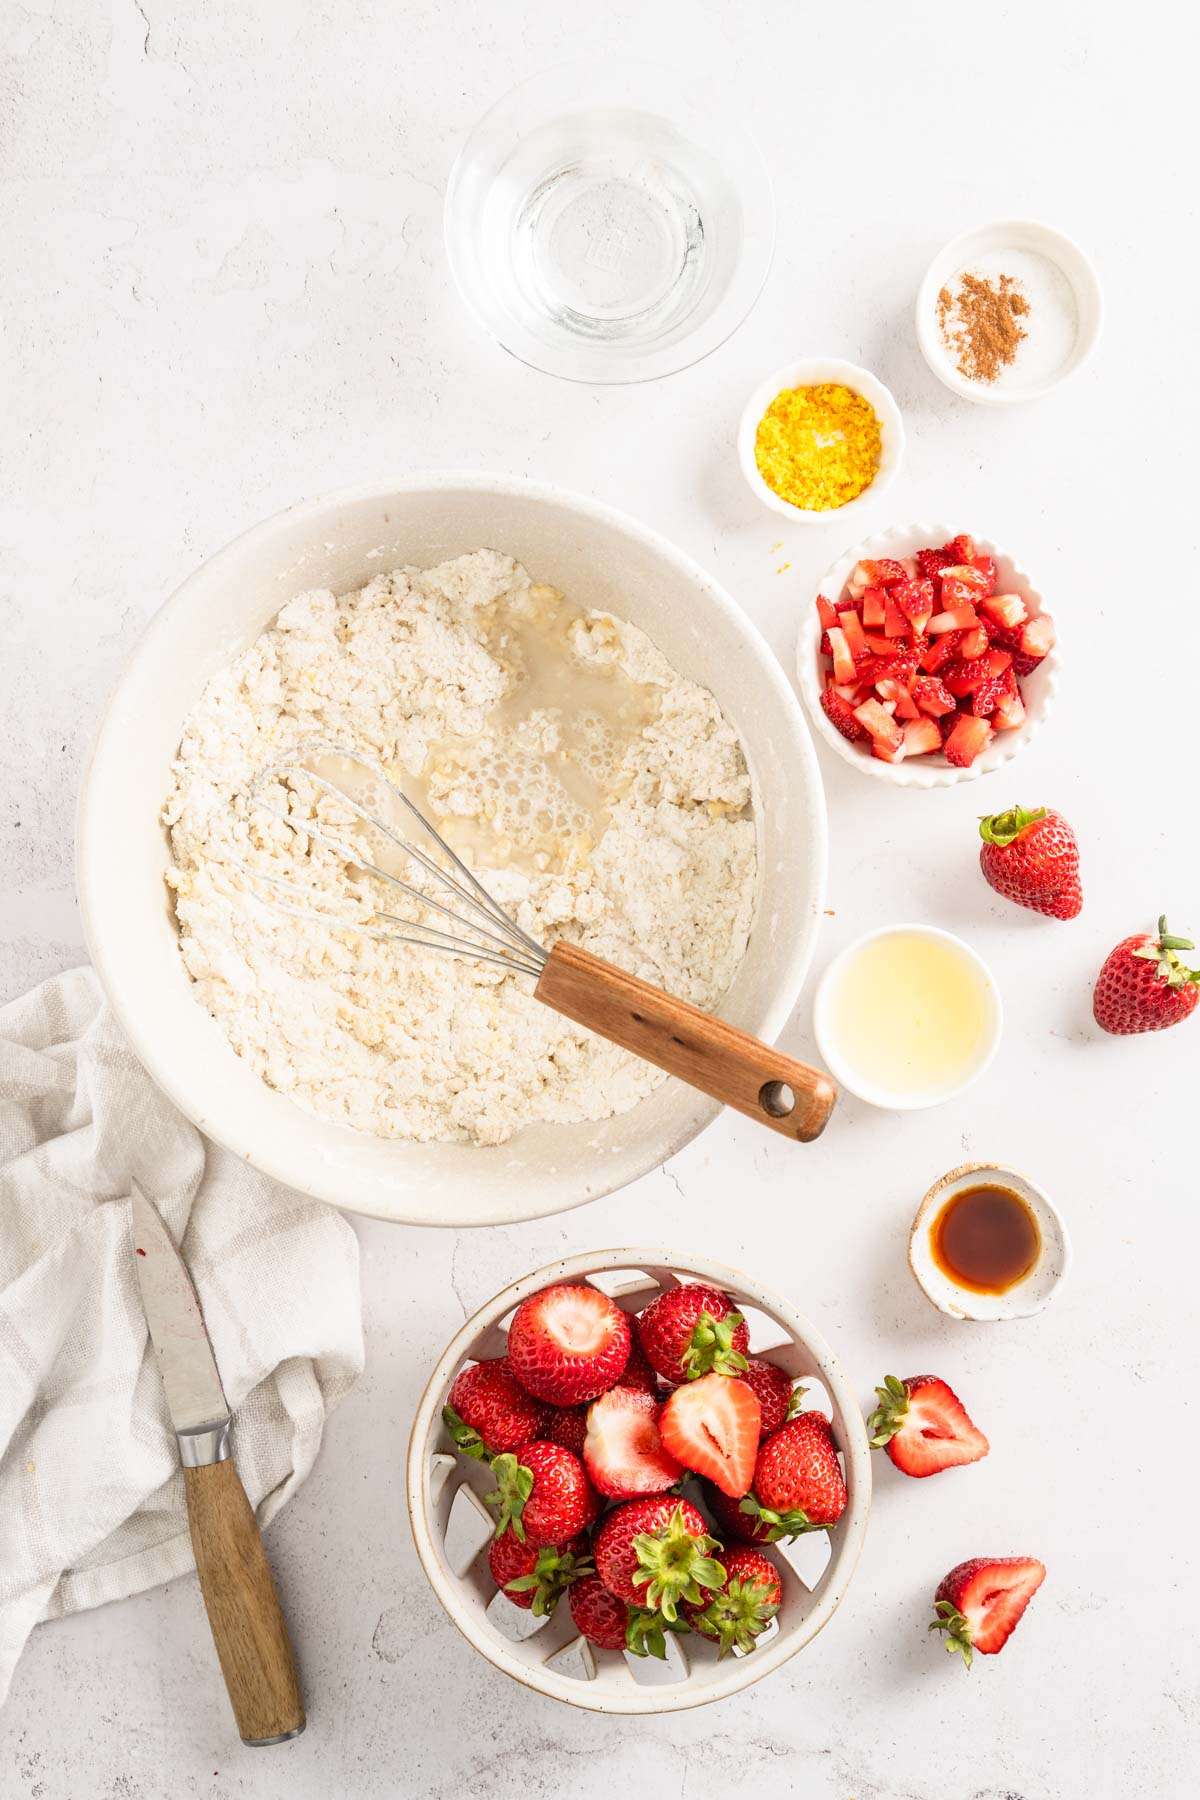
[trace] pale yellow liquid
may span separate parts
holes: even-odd
[[[993,1008],[990,993],[976,965],[952,943],[913,932],[897,931],[871,940],[852,958],[834,987],[829,1012],[829,1031],[833,1046],[849,1069],[867,1085],[901,1098],[952,1090],[972,1073],[984,1056],[992,1030]]]

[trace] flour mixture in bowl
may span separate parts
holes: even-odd
[[[264,901],[265,878],[290,880],[327,913],[357,918],[361,899],[352,864],[253,805],[247,791],[260,771],[308,744],[337,742],[376,762],[412,799],[524,930],[547,946],[562,936],[703,1008],[717,1005],[743,957],[755,905],[757,865],[748,771],[738,739],[710,692],[679,676],[641,630],[607,613],[583,613],[501,553],[483,549],[428,570],[400,569],[342,597],[316,590],[290,601],[254,645],[211,681],[186,723],[165,812],[175,862],[168,868],[185,964],[199,998],[261,1077],[317,1114],[380,1136],[497,1144],[531,1122],[599,1120],[632,1108],[664,1075],[534,1000],[528,979],[489,964],[459,959],[283,912]]]

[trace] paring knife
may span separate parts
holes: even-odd
[[[159,1214],[134,1183],[131,1188],[134,1261],[151,1339],[155,1348],[183,1466],[189,1524],[199,1580],[216,1648],[242,1741],[255,1746],[276,1744],[300,1735],[306,1722],[291,1645],[255,1516],[229,1454],[230,1413],[195,1290],[185,1266]]]

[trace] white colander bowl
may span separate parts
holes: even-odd
[[[668,1250],[631,1248],[587,1253],[549,1265],[508,1286],[478,1311],[451,1340],[428,1381],[415,1416],[408,1450],[407,1485],[411,1526],[422,1566],[451,1621],[488,1661],[526,1687],[578,1707],[607,1714],[652,1714],[686,1709],[728,1697],[774,1671],[806,1645],[826,1624],[846,1593],[865,1538],[871,1491],[870,1456],[864,1424],[853,1387],[825,1341],[781,1296],[732,1268]],[[828,1413],[842,1457],[849,1498],[844,1516],[831,1531],[807,1533],[792,1544],[767,1548],[783,1579],[783,1597],[776,1622],[751,1652],[717,1661],[716,1648],[697,1634],[669,1638],[667,1664],[596,1648],[580,1637],[564,1597],[551,1618],[538,1622],[496,1590],[486,1561],[494,1522],[482,1499],[492,1483],[488,1466],[456,1454],[440,1417],[452,1383],[465,1362],[504,1354],[508,1322],[523,1298],[550,1283],[591,1281],[633,1314],[663,1290],[696,1280],[729,1292],[749,1323],[752,1353],[766,1353],[808,1387],[805,1402]]]

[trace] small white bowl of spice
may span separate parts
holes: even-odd
[[[753,391],[743,412],[738,437],[738,456],[749,487],[768,508],[799,523],[829,523],[833,513],[846,514],[884,493],[900,467],[905,441],[900,412],[890,391],[870,371],[838,358],[807,358],[778,368]]]
[[[1101,292],[1095,270],[1081,248],[1065,235],[1033,220],[1009,220],[977,228],[951,241],[931,263],[919,291],[916,310],[917,339],[929,367],[949,389],[973,401],[994,405],[1024,402],[1048,394],[1086,361],[1098,340],[1102,315]]]

